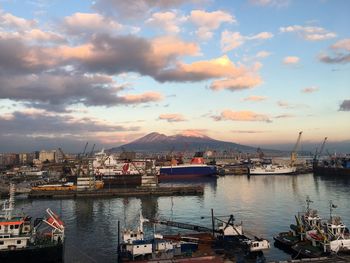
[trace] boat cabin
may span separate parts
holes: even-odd
[[[256,252],[269,249],[270,248],[270,244],[268,240],[262,239],[255,239],[257,240],[252,240],[248,243],[249,247],[249,251],[252,252]]]

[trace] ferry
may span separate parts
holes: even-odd
[[[177,163],[173,161],[172,165],[160,167],[159,174],[159,178],[160,182],[175,180],[182,180],[198,178],[205,177],[213,176],[217,175],[217,167],[214,165],[208,165],[204,163],[203,154],[205,153],[201,152],[197,152],[194,156],[189,164],[183,164],[177,165]]]
[[[64,241],[65,237],[64,233],[65,229],[64,224],[57,215],[48,208],[46,211],[46,217],[35,219],[33,225],[31,221],[31,217],[24,215],[14,215],[13,213],[15,202],[15,188],[13,184],[10,185],[10,198],[4,202],[2,210],[4,212],[0,216],[0,263],[13,262],[34,262],[38,263],[43,262],[63,262]]]

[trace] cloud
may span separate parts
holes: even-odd
[[[283,7],[288,6],[291,1],[289,0],[249,0],[250,3],[254,5],[262,6],[266,6]]]
[[[221,48],[222,52],[227,52],[238,47],[242,45],[247,41],[254,40],[264,40],[269,39],[273,37],[273,34],[269,32],[262,32],[255,35],[249,36],[244,36],[242,35],[238,32],[232,32],[226,30],[222,32],[221,37]],[[266,55],[266,53],[262,53],[262,55]]]
[[[273,118],[279,119],[288,118],[294,118],[295,116],[296,115],[288,114],[280,114],[282,115],[278,115]]]
[[[100,145],[107,143],[116,143],[120,141],[120,136],[125,132],[131,133],[135,131],[139,131],[141,127],[135,126],[124,126],[111,123],[95,118],[78,118],[71,115],[63,114],[54,114],[43,110],[31,109],[26,109],[22,111],[17,111],[10,113],[11,117],[0,115],[0,141],[3,151],[12,151],[15,149],[19,151],[30,151],[44,149],[50,149],[60,147],[71,152],[77,152],[77,149],[82,149],[86,141],[95,142]]]
[[[211,89],[216,90],[228,89],[233,91],[236,90],[252,88],[262,83],[262,79],[258,76],[256,71],[259,66],[249,69],[243,66],[237,66],[225,55],[216,59],[193,62],[190,64],[178,63],[176,68],[161,71],[156,77],[157,80],[162,81],[198,81],[215,78],[221,78],[212,82],[210,86]]]
[[[185,121],[184,115],[180,114],[174,113],[176,114],[161,114],[158,119],[161,120],[165,120],[169,122],[180,122]]]
[[[308,41],[319,41],[331,39],[337,37],[336,33],[332,32],[329,31],[321,27],[307,26],[294,25],[292,26],[284,27],[280,27],[280,32],[285,33],[295,33],[297,34],[304,39]]]
[[[190,137],[196,137],[205,138],[209,138],[206,134],[207,130],[205,129],[187,129],[185,130],[181,130],[179,133],[180,135]]]
[[[302,88],[302,93],[313,93],[319,90],[319,88],[315,86],[310,86],[312,87],[307,87],[303,89]]]
[[[300,58],[296,56],[288,56],[283,59],[283,63],[286,65],[291,65],[298,64],[300,60]]]
[[[244,98],[243,101],[254,101],[258,102],[259,101],[263,101],[267,99],[267,97],[265,96],[251,96]]]
[[[137,0],[137,2],[131,4],[129,1],[121,0],[96,0],[93,5],[93,9],[97,10],[102,13],[111,16],[115,16],[121,19],[126,19],[130,20],[135,19],[139,19],[145,17],[155,10],[163,10],[167,9],[181,6],[182,4],[197,3],[206,2],[202,0],[168,0],[164,1],[144,0]]]
[[[258,58],[265,58],[271,55],[271,53],[266,51],[261,51],[257,53],[256,56]]]
[[[341,49],[339,50],[343,49],[347,51],[350,51],[350,39],[342,39],[344,40],[340,40],[331,46],[332,49],[336,50]]]
[[[111,106],[133,104],[151,102],[156,102],[162,100],[162,95],[154,92],[147,92],[142,94],[132,95],[126,95],[122,96],[118,94],[120,88],[111,77],[104,75],[78,75],[74,74],[70,75],[65,73],[61,74],[57,73],[55,74],[41,73],[43,74],[16,76],[14,77],[0,78],[0,98],[6,98],[18,101],[28,102],[31,106],[45,108],[49,106],[53,110],[55,105],[66,106],[79,103],[89,106]]]
[[[345,100],[340,104],[339,111],[350,111],[350,100]]]
[[[157,28],[161,28],[163,30],[168,33],[175,34],[181,32],[180,25],[183,23],[187,20],[187,18],[183,16],[181,16],[174,11],[168,11],[166,12],[161,12],[153,13],[151,17],[145,22],[148,24],[153,26]]]
[[[254,130],[234,130],[230,131],[233,133],[246,134],[250,134],[265,133],[269,131]]]
[[[213,119],[217,121],[229,120],[232,121],[255,121],[268,122],[272,122],[268,116],[264,114],[261,114],[250,111],[239,111],[223,110],[219,116],[213,116]]]
[[[0,27],[18,30],[21,31],[30,29],[36,26],[37,26],[37,21],[33,20],[29,20],[19,17],[13,15],[9,13],[4,13],[1,9],[0,12]]]
[[[247,89],[252,88],[262,83],[262,81],[260,77],[256,75],[250,75],[248,74],[246,75],[218,80],[214,80],[210,86],[210,88],[214,90],[218,90],[227,89],[233,91]]]
[[[332,55],[322,54],[318,57],[321,62],[333,64],[345,64],[350,62],[350,39],[344,39],[337,42],[330,47],[333,53]]]
[[[310,106],[303,104],[290,104],[290,103],[286,101],[281,101],[281,100],[277,102],[277,105],[283,108],[292,109],[308,108]]]
[[[197,36],[202,39],[205,40],[212,38],[213,34],[213,31],[220,27],[221,23],[236,23],[236,21],[235,17],[228,13],[220,10],[218,11],[208,12],[200,10],[192,10],[190,16],[189,15],[189,20],[193,22],[197,27],[198,25],[198,29],[196,32]]]
[[[72,35],[83,34],[106,33],[110,33],[112,34],[116,32],[120,32],[122,30],[123,26],[117,22],[109,18],[97,13],[75,13],[72,15],[64,18],[63,24],[64,28],[67,33]]]

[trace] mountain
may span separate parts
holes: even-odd
[[[111,152],[116,152],[121,151],[123,147],[126,151],[145,152],[158,152],[181,151],[194,151],[217,150],[231,150],[245,152],[256,152],[256,148],[254,147],[239,144],[235,143],[216,140],[204,135],[179,135],[168,136],[155,132],[149,134],[134,141],[124,145],[110,149]]]

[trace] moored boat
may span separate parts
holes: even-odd
[[[276,246],[288,251],[291,251],[291,247],[304,240],[305,240],[306,231],[313,230],[321,226],[321,218],[318,214],[317,210],[311,209],[310,206],[311,201],[309,197],[307,197],[306,200],[307,207],[305,213],[299,213],[295,216],[296,220],[296,225],[292,224],[290,226],[291,230],[287,232],[282,232],[273,237],[275,241],[275,246]]]
[[[155,232],[152,237],[147,239],[145,236],[143,229],[143,223],[150,221],[143,218],[142,214],[140,214],[139,226],[137,230],[133,230],[127,229],[123,231],[122,238],[122,242],[118,248],[118,252],[120,261],[125,262],[190,262],[194,261],[201,262],[224,262],[221,258],[214,255],[202,254],[201,255],[199,238],[188,236],[178,236],[166,237]],[[196,255],[192,254],[196,253]]]
[[[29,216],[13,214],[14,206],[14,198],[15,190],[13,185],[10,186],[10,199],[4,203],[3,208],[4,214],[0,216],[0,263],[13,262],[63,262],[64,237],[64,225],[57,215],[53,213],[50,209],[46,210],[47,214],[45,218],[39,218],[35,220],[33,225]]]
[[[322,226],[306,232],[306,241],[296,244],[292,248],[299,257],[305,257],[312,258],[331,254],[335,254],[350,253],[350,237],[349,230],[342,221],[339,216],[333,216],[332,213],[333,209],[337,207],[330,200],[330,218]]]
[[[254,166],[250,168],[249,169],[249,174],[252,175],[279,175],[292,174],[296,172],[296,167],[288,165],[283,165],[267,164],[269,165],[264,165]]]

